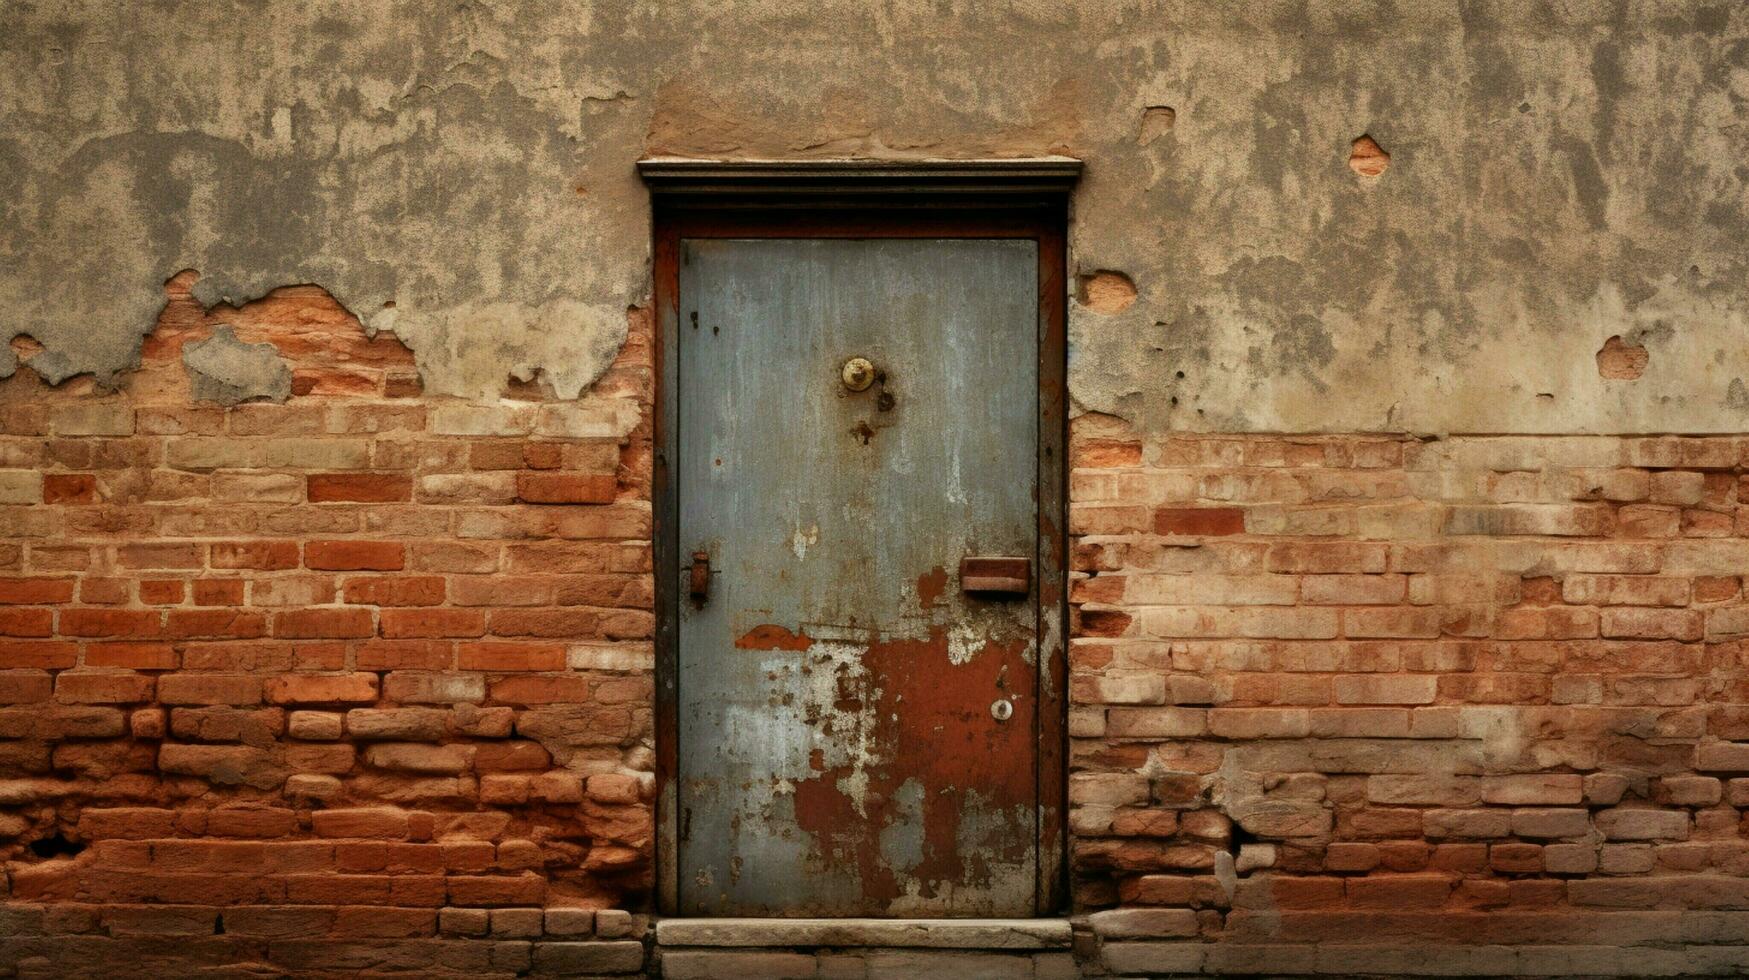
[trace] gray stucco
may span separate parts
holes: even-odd
[[[232,326],[216,324],[209,339],[183,345],[182,360],[191,380],[191,397],[198,401],[210,401],[229,406],[252,400],[286,401],[292,394],[293,372],[271,343],[244,343],[238,340]]]
[[[1078,270],[1120,270],[1135,283],[1139,301],[1115,314],[1074,308],[1070,382],[1078,404],[1160,430],[1744,431],[1749,412],[1749,8],[1722,0],[1582,2],[1010,2],[669,0],[644,3],[85,2],[7,3],[0,21],[0,337],[28,334],[46,347],[33,363],[56,379],[84,371],[121,386],[164,301],[162,282],[191,267],[201,301],[241,303],[285,284],[320,283],[374,330],[391,329],[415,351],[429,392],[489,398],[511,378],[539,377],[570,398],[597,378],[625,337],[627,309],[648,297],[648,203],[632,163],[645,154],[746,157],[1077,155],[1088,167],[1073,206],[1072,259]],[[1612,335],[1647,347],[1650,363],[1637,381],[1601,379],[1594,355]],[[1353,140],[1365,133],[1391,155],[1385,174],[1364,178],[1347,166]]]

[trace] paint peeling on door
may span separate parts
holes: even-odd
[[[805,560],[808,547],[817,543],[819,536],[819,529],[818,524],[811,524],[808,528],[804,529],[798,524],[792,535],[791,542],[793,552],[798,560]]]
[[[832,664],[835,684],[834,710],[809,717],[810,727],[831,735],[841,750],[825,752],[826,768],[795,784],[794,825],[811,838],[811,857],[820,868],[850,868],[863,895],[901,915],[908,905],[921,910],[949,896],[960,909],[996,912],[1006,892],[1031,891],[1032,815],[1030,805],[1002,803],[1030,798],[1033,774],[1025,769],[989,765],[990,759],[1023,750],[1032,732],[1029,701],[1008,723],[994,724],[976,707],[1000,693],[1005,675],[1026,676],[1031,636],[972,644],[956,659],[947,630],[937,626],[927,637],[886,640],[848,651],[836,643],[815,665]]]

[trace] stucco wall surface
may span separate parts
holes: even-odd
[[[52,382],[84,373],[123,386],[177,272],[195,270],[194,297],[238,306],[284,285],[324,287],[371,331],[391,330],[413,351],[427,392],[491,398],[517,378],[574,398],[611,362],[649,289],[647,198],[632,164],[649,153],[723,157],[953,157],[1070,153],[1088,161],[1072,220],[1076,269],[1119,271],[1135,285],[1136,302],[1090,289],[1073,317],[1072,391],[1081,408],[1122,416],[1145,431],[1730,432],[1749,424],[1749,125],[1749,8],[1722,2],[1015,2],[338,3],[10,3],[0,10],[0,304],[0,378],[24,363]],[[1646,354],[1641,372],[1599,370],[1609,338]],[[1354,144],[1365,134],[1389,159]]]

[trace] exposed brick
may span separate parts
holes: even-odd
[[[561,675],[557,676],[533,676],[511,677],[495,681],[491,685],[491,699],[498,702],[533,705],[563,703],[585,703],[589,701],[590,685],[587,679],[574,676]]]
[[[16,668],[60,669],[74,666],[77,662],[79,647],[74,643],[55,641],[29,640],[0,640],[0,669]]]
[[[154,686],[153,679],[149,676],[130,673],[100,672],[69,672],[57,674],[54,683],[54,696],[57,701],[68,703],[120,704],[145,702],[151,699]]]
[[[466,609],[439,608],[435,609],[385,609],[381,612],[382,636],[389,638],[474,638],[486,633],[486,615],[478,610]]]
[[[395,671],[386,675],[384,682],[384,695],[392,701],[408,703],[457,703],[485,701],[487,691],[486,679],[480,674],[452,674],[410,671]]]
[[[158,768],[167,773],[197,776],[221,785],[245,785],[258,789],[274,789],[284,782],[287,772],[266,750],[250,746],[197,745],[165,743],[158,750]]]
[[[340,608],[311,608],[275,612],[272,617],[272,634],[277,637],[293,639],[370,637],[377,631],[372,613],[366,609]]]
[[[1596,814],[1596,827],[1610,840],[1688,839],[1690,832],[1690,820],[1687,813],[1680,811],[1618,808],[1600,811]]]
[[[485,742],[477,747],[473,761],[474,768],[481,772],[493,771],[544,770],[552,763],[551,756],[539,743],[528,741]],[[600,778],[600,774],[590,779]]]
[[[324,810],[315,811],[311,817],[312,829],[317,836],[331,838],[374,838],[400,840],[410,836],[410,817],[408,812],[397,808],[377,807]]]
[[[371,577],[347,579],[342,590],[347,603],[383,606],[433,606],[443,603],[445,595],[445,579],[435,576],[398,576],[394,577]]]
[[[163,635],[163,614],[157,611],[78,608],[68,608],[59,614],[59,629],[64,635],[82,637],[115,637],[148,638]]]
[[[543,504],[602,504],[614,502],[617,492],[617,480],[613,474],[585,474],[542,472],[523,472],[516,475],[517,498],[530,503]]]
[[[11,577],[0,579],[0,604],[27,604],[32,605],[55,604],[71,602],[73,598],[75,579],[65,578]]]
[[[400,474],[360,473],[329,473],[325,474],[309,474],[307,478],[308,500],[313,503],[328,502],[403,502],[412,500],[412,477]]]
[[[158,680],[158,699],[167,704],[250,705],[262,701],[262,678],[253,675],[239,674],[182,673],[165,675]]]
[[[457,666],[462,670],[503,671],[551,671],[563,669],[566,665],[566,651],[563,646],[551,644],[504,642],[460,643],[457,648]]]
[[[374,673],[351,673],[336,675],[285,675],[269,678],[265,687],[265,697],[268,702],[276,704],[366,702],[374,701],[377,697],[378,679]]]
[[[448,899],[454,905],[491,907],[542,904],[546,890],[546,880],[538,874],[527,873],[513,876],[453,876],[448,879]]]
[[[360,644],[356,654],[356,666],[361,670],[444,670],[454,666],[454,653],[451,644],[445,641],[411,640],[375,640]]]
[[[93,504],[98,502],[98,490],[95,476],[91,474],[45,474],[42,480],[43,502],[47,504]]]
[[[1245,519],[1243,510],[1236,508],[1221,508],[1215,507],[1193,508],[1160,508],[1154,515],[1153,528],[1156,533],[1165,535],[1218,536],[1241,534],[1245,532]]]
[[[439,741],[448,734],[450,713],[441,709],[409,708],[384,709],[353,709],[345,715],[346,731],[352,738],[370,740]]]
[[[404,568],[404,547],[396,542],[352,540],[309,541],[304,547],[304,559],[306,567],[319,570],[354,571],[365,570],[392,571]]]
[[[298,567],[300,551],[299,543],[289,540],[256,540],[248,541],[214,543],[211,547],[211,562],[214,569],[235,569],[278,570]]]

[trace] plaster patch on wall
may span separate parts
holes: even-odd
[[[209,339],[183,345],[182,360],[190,374],[192,395],[196,400],[209,401],[228,406],[255,400],[282,402],[290,397],[292,389],[292,371],[271,343],[246,344],[238,340],[231,324],[216,325]]]
[[[491,397],[503,388],[508,377],[520,382],[545,381],[559,398],[575,399],[605,372],[629,336],[627,307],[555,300],[534,309],[508,302],[465,303],[439,313],[411,318],[398,306],[379,311],[365,321],[370,335],[387,328],[413,351],[428,394]]]

